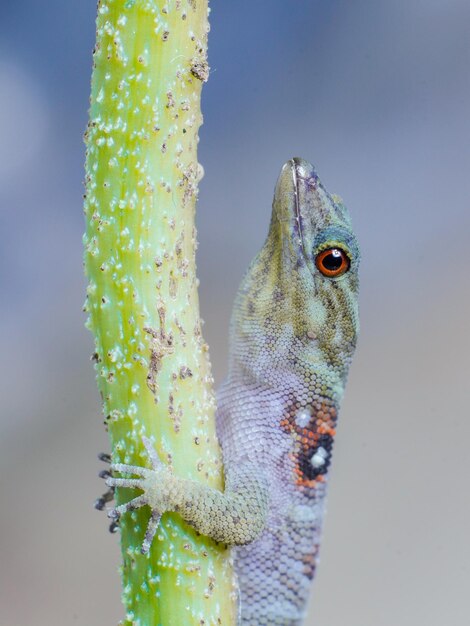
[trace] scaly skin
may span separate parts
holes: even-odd
[[[240,590],[240,624],[244,626],[299,626],[303,619],[308,592],[317,564],[326,488],[338,411],[355,346],[358,329],[358,275],[359,251],[348,213],[339,198],[327,194],[310,163],[295,158],[284,165],[276,186],[270,230],[265,244],[252,263],[240,287],[233,311],[229,375],[218,395],[217,428],[223,452],[226,484],[224,493],[173,475],[159,460],[149,439],[144,441],[153,469],[120,465],[111,466],[116,473],[137,474],[138,478],[108,478],[109,486],[139,488],[144,492],[128,504],[120,505],[113,514],[117,516],[132,508],[149,505],[153,512],[142,549],[148,551],[163,511],[176,511],[200,532],[235,547],[235,564]],[[329,255],[326,268],[320,261],[323,253]]]

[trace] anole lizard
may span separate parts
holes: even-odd
[[[218,393],[217,428],[224,459],[225,491],[220,492],[194,481],[180,478],[160,461],[150,440],[144,439],[151,468],[118,464],[110,465],[113,472],[137,477],[107,477],[108,486],[140,489],[144,493],[110,512],[116,518],[130,510],[146,505],[152,510],[141,552],[148,552],[163,512],[176,511],[201,533],[233,546],[240,594],[240,624],[244,626],[299,626],[303,619],[309,588],[317,565],[326,489],[326,477],[330,464],[338,411],[358,332],[358,277],[359,251],[347,210],[338,197],[327,193],[311,164],[297,157],[284,164],[275,189],[270,229],[263,248],[253,261],[239,289],[232,316],[229,376]]]

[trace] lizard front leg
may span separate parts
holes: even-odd
[[[115,520],[127,511],[134,510],[146,505],[152,510],[142,549],[143,554],[148,553],[163,513],[168,511],[177,512],[200,533],[210,537],[217,541],[233,545],[242,545],[252,542],[260,535],[265,525],[268,508],[268,484],[266,478],[260,475],[258,468],[250,463],[242,463],[233,471],[226,476],[226,489],[222,492],[195,481],[175,476],[171,469],[160,461],[149,439],[144,437],[143,441],[151,464],[151,468],[121,464],[110,465],[113,472],[138,476],[138,478],[127,478],[109,477],[106,482],[111,487],[139,488],[143,493],[127,503],[118,506],[109,513]]]

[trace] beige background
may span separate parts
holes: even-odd
[[[467,0],[322,1],[242,2],[213,4],[210,58],[213,73],[204,93],[205,124],[201,133],[200,158],[206,170],[198,209],[201,300],[216,378],[220,381],[225,370],[228,320],[233,296],[245,267],[263,240],[268,224],[272,191],[279,168],[287,158],[298,154],[314,162],[327,187],[343,196],[352,213],[363,252],[361,307],[362,333],[343,408],[332,473],[321,567],[314,589],[308,626],[467,626],[470,622],[469,485],[470,468],[469,211],[469,48],[470,6]],[[121,616],[117,537],[108,535],[105,517],[91,507],[101,489],[96,452],[108,449],[91,364],[92,339],[83,326],[84,281],[81,268],[81,189],[83,150],[81,136],[86,120],[95,0],[38,2],[21,0],[0,6],[0,161],[1,277],[0,554],[0,626],[99,626],[116,624]]]

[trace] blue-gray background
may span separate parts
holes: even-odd
[[[240,277],[264,238],[269,218],[272,189],[281,164],[295,154],[313,161],[328,189],[342,195],[351,210],[363,251],[361,308],[362,335],[343,408],[332,476],[321,567],[315,586],[308,623],[317,626],[468,626],[470,611],[469,479],[470,474],[469,195],[470,5],[467,0],[241,0],[237,2],[213,2],[210,41],[211,78],[202,95],[205,123],[201,131],[200,158],[206,170],[198,206],[200,298],[217,381],[225,371],[229,310]],[[117,537],[107,536],[105,516],[91,509],[92,501],[101,489],[95,452],[108,449],[91,364],[92,338],[83,326],[84,281],[81,264],[83,145],[94,34],[95,0],[0,1],[0,165],[1,275],[0,570],[0,624],[7,626],[112,625],[120,618]]]

